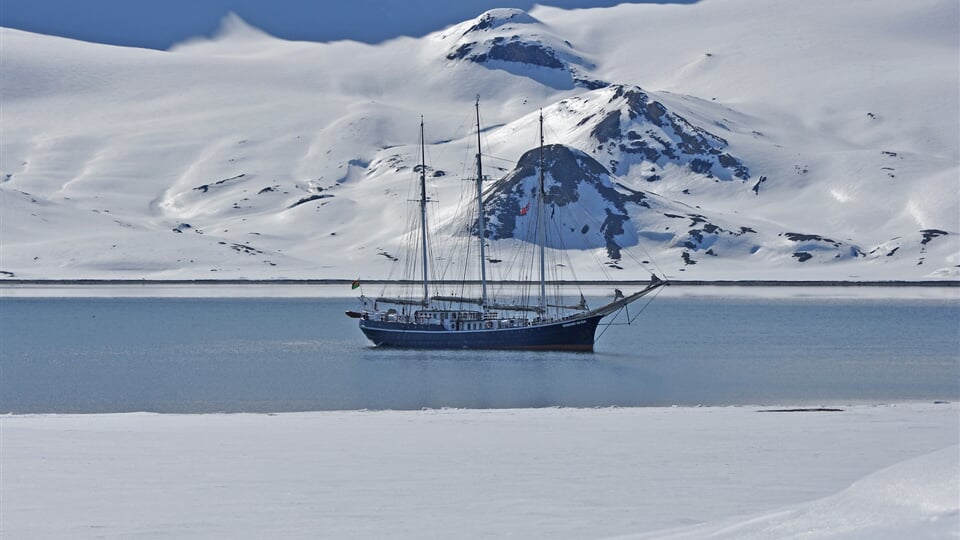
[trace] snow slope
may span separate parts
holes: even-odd
[[[744,520],[728,520],[724,523],[692,527],[671,532],[637,536],[637,540],[644,538],[674,539],[685,538],[735,539],[784,538],[862,538],[898,540],[904,538],[931,539],[955,537],[959,534],[958,481],[960,477],[960,447],[954,445],[926,455],[902,462],[867,476],[836,494],[819,500]]]
[[[586,153],[604,168],[620,195],[594,197],[583,205],[581,223],[603,221],[605,209],[618,208],[624,232],[588,237],[575,226],[562,241],[581,278],[646,279],[641,259],[652,259],[666,277],[693,279],[957,279],[960,275],[960,90],[957,4],[947,0],[826,2],[706,0],[690,5],[631,5],[578,10],[496,10],[421,38],[400,38],[380,44],[291,42],[273,38],[230,16],[216,38],[194,40],[164,51],[107,46],[1,28],[0,276],[26,278],[398,278],[396,255],[405,240],[416,166],[419,115],[426,117],[431,208],[442,242],[460,208],[462,180],[473,172],[472,101],[480,95],[486,174],[495,179],[509,175],[522,155],[537,145],[537,111],[544,109],[548,142]],[[615,199],[638,194],[661,205],[659,210]],[[512,250],[511,238],[490,241]]]
[[[751,407],[693,408],[366,411],[217,415],[37,415],[0,417],[3,434],[0,534],[5,538],[125,538],[143,536],[189,538],[590,538],[847,538],[955,538],[960,531],[957,404],[900,404],[893,406],[842,406],[840,412],[759,412]]]

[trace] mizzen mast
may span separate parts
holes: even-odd
[[[537,212],[537,242],[539,249],[539,300],[538,307],[542,318],[546,313],[545,268],[545,228],[546,226],[544,216],[545,211],[544,174],[544,161],[543,146],[544,142],[543,125],[543,115],[541,108],[539,117],[540,135],[539,158],[539,182]]]
[[[485,245],[485,226],[482,195],[482,181],[483,177],[482,173],[479,108],[479,95],[475,102],[477,126],[477,144],[476,163],[477,167],[476,176],[476,189],[478,216],[477,221],[477,226],[479,246],[481,285],[481,296],[482,306],[486,306],[487,302],[486,266]]]
[[[425,142],[423,117],[421,116],[420,134],[421,136],[421,154],[420,177],[420,198],[419,202],[420,206],[421,230],[422,268],[423,294],[423,305],[427,305],[429,298],[428,275],[427,214],[427,201],[425,175],[426,170],[425,157]]]

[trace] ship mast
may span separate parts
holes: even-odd
[[[476,176],[476,184],[478,215],[477,226],[479,245],[481,284],[481,295],[482,307],[486,307],[487,303],[487,289],[485,264],[486,260],[485,253],[485,227],[482,196],[482,175],[480,129],[479,102],[479,95],[475,102],[477,125],[477,144],[476,163],[477,167]]]
[[[545,225],[544,212],[545,208],[544,177],[544,164],[543,145],[544,141],[543,128],[543,116],[541,108],[539,117],[540,131],[539,162],[539,189],[537,219],[537,241],[539,248],[539,278],[540,282],[539,301],[538,305],[541,318],[546,314],[545,271]]]
[[[426,168],[425,159],[425,148],[424,125],[423,118],[421,115],[421,155],[420,178],[420,205],[422,252],[423,305],[426,306],[429,300],[428,281],[428,263],[427,240],[427,199],[425,181],[425,172]]]

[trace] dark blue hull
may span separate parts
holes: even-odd
[[[423,325],[376,321],[361,319],[359,323],[362,331],[376,346],[427,349],[480,349],[593,351],[596,329],[603,315],[592,315],[584,317],[562,320],[546,324],[516,328],[507,328],[483,330],[447,330],[439,325]]]

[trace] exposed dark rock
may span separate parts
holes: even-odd
[[[837,247],[841,244],[828,238],[825,238],[818,235],[787,232],[783,234],[790,240],[794,242],[806,242],[813,241],[829,243]]]
[[[949,234],[945,231],[934,229],[926,229],[920,231],[923,237],[921,244],[924,245],[928,243],[933,239],[937,237]]]
[[[446,58],[450,60],[458,60],[466,58],[470,53],[476,45],[476,43],[466,43],[460,45],[456,50],[448,54]]]
[[[799,262],[804,262],[812,258],[813,257],[811,253],[806,252],[798,251],[800,252],[795,252],[792,256],[798,259]]]
[[[204,193],[207,193],[211,187],[220,186],[228,182],[242,178],[245,176],[245,173],[239,175],[214,182],[211,184],[206,184],[193,188],[193,190],[200,191]]]
[[[598,142],[597,150],[609,153],[611,148],[615,148],[627,156],[634,156],[662,167],[668,162],[685,164],[696,173],[727,180],[734,178],[749,179],[750,175],[748,167],[726,150],[728,145],[725,139],[690,123],[687,119],[671,111],[660,102],[652,100],[648,94],[638,87],[618,85],[613,87],[609,98],[609,106],[601,115],[586,116],[579,125],[591,122],[595,125],[589,134]],[[637,162],[633,160],[612,160],[618,163],[613,172],[618,173],[618,167]],[[651,176],[650,181],[660,179]]]
[[[248,245],[244,244],[232,243],[234,244],[230,244],[231,249],[232,249],[238,253],[242,253],[250,255],[256,255],[263,254],[263,251],[260,250]]]
[[[522,63],[556,69],[560,69],[565,67],[564,63],[560,61],[554,51],[541,45],[514,41],[504,43],[493,43],[487,55],[488,59]],[[483,62],[484,58],[477,58],[476,61]]]
[[[760,185],[767,180],[767,176],[761,176],[751,190],[755,192],[755,194],[759,195]]]
[[[587,79],[574,76],[574,82],[577,86],[585,88],[590,90],[594,90],[606,87],[611,85],[611,83],[604,81],[599,80]]]
[[[291,209],[300,205],[316,200],[329,198],[333,198],[335,195],[327,194],[315,194],[300,199],[296,202],[287,207]]]
[[[603,212],[602,222],[598,226],[603,245],[611,259],[620,260],[622,247],[615,238],[625,233],[625,225],[629,220],[626,205],[630,203],[649,208],[646,194],[612,182],[609,172],[597,161],[581,151],[561,145],[548,145],[543,148],[545,171],[544,202],[546,211],[553,214],[558,210],[570,207],[580,214],[595,213]],[[495,184],[485,200],[488,228],[484,235],[494,239],[515,237],[518,220],[526,214],[530,203],[536,204],[539,174],[538,170],[539,150],[527,151],[520,159],[515,169]],[[586,188],[594,190],[602,197],[604,207],[585,209],[577,206],[580,201],[580,190]],[[591,229],[589,224],[580,222],[566,225],[586,235]]]
[[[620,110],[609,112],[594,128],[591,132],[591,136],[600,142],[604,143],[612,139],[616,139],[622,136],[620,125]],[[632,130],[630,133],[636,134]]]
[[[621,258],[620,247],[613,238],[624,233],[623,223],[630,218],[625,214],[616,214],[610,211],[610,209],[605,209],[606,214],[606,218],[600,228],[606,241],[606,247],[608,255],[611,259],[618,260]]]
[[[646,199],[648,198],[644,192],[631,189],[630,187],[615,182],[616,187],[623,191],[627,192],[626,198],[625,200],[646,208],[650,208],[650,206]]]
[[[700,158],[696,158],[690,161],[689,166],[691,170],[697,173],[704,174],[711,176],[710,173],[712,166],[710,162]]]

